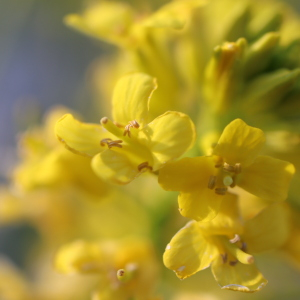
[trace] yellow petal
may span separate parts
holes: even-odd
[[[217,248],[212,244],[208,243],[206,239],[203,236],[200,228],[197,222],[191,221],[184,227],[173,237],[171,241],[167,246],[165,252],[163,256],[163,260],[166,267],[174,271],[179,278],[183,279],[190,276],[199,271],[208,267],[211,263],[218,253]]]
[[[29,279],[20,268],[18,268],[7,258],[2,254],[0,258],[0,283],[1,297],[2,299],[19,300],[25,300],[34,299],[36,294],[33,291],[32,281],[30,283]]]
[[[212,263],[211,268],[212,272],[216,280],[222,289],[251,293],[257,291],[258,291],[264,287],[267,283],[267,281],[259,271],[255,265],[256,264],[243,264],[239,262],[233,266],[232,266],[227,263],[223,263],[222,257],[220,256]]]
[[[283,245],[289,236],[290,232],[290,221],[289,214],[287,208],[284,203],[270,205],[259,214],[252,219],[246,222],[245,227],[244,238],[247,245],[247,251],[251,253],[257,253],[274,249],[279,247]]]
[[[186,0],[182,1],[178,0],[177,1],[173,1],[163,6],[144,21],[143,24],[144,26],[153,27],[169,27],[175,29],[182,29],[184,26],[192,10],[198,7],[205,5],[207,1],[203,0]]]
[[[158,181],[162,188],[168,191],[188,191],[198,187],[203,189],[207,187],[209,181],[210,175],[214,174],[215,169],[213,159],[209,157],[196,157],[194,158],[183,158],[177,161],[168,163],[160,170],[159,175]]]
[[[261,149],[265,142],[265,138],[264,133],[260,129],[249,126],[243,121],[240,119],[236,119],[226,126],[213,152],[216,155],[222,156],[225,162],[231,165],[235,165],[235,163],[241,163],[242,167],[251,164],[256,157],[259,153]]]
[[[113,105],[113,116],[114,120],[124,126],[128,124],[128,122],[135,120],[139,123],[140,127],[145,126],[148,122],[148,116],[149,104],[152,93],[157,88],[156,81],[153,77],[143,73],[134,73],[125,76],[120,79],[117,83],[114,90],[112,103]]]
[[[66,114],[57,121],[55,128],[55,132],[60,142],[64,144],[66,148],[75,153],[91,157],[106,149],[100,146],[100,141],[105,138],[114,138],[111,134],[105,131],[100,125],[96,124],[83,123],[77,120],[70,114]]]
[[[274,201],[282,201],[286,199],[288,194],[289,185],[295,170],[294,166],[288,162],[267,156],[258,156],[255,160],[253,164],[248,167],[243,169],[240,177],[237,182],[238,185],[250,193],[265,200]]]
[[[185,217],[193,219],[199,221],[206,222],[210,221],[215,218],[219,211],[222,201],[226,201],[225,196],[216,194],[215,192],[205,187],[198,186],[200,188],[192,190],[188,192],[181,192],[178,198],[179,208],[180,213]]]
[[[83,33],[96,38],[102,39],[121,46],[125,44],[133,21],[133,13],[131,7],[124,3],[104,1],[103,2],[91,5],[86,9],[82,15],[72,14],[66,16],[64,20],[67,25]]]
[[[10,191],[6,188],[2,187],[0,189],[0,222],[1,226],[8,224],[14,223],[18,222],[24,218],[24,202],[22,198],[17,197]]]
[[[137,177],[140,173],[137,167],[131,162],[127,156],[114,150],[109,149],[95,156],[92,160],[92,167],[95,173],[101,178],[112,182],[118,184],[126,184],[130,182]]]
[[[52,108],[46,113],[46,114],[44,118],[44,133],[42,134],[42,138],[46,139],[46,143],[49,145],[56,146],[57,144],[57,139],[54,132],[55,125],[57,121],[58,120],[64,115],[68,113],[71,113],[71,110],[69,108],[61,106],[56,106]]]
[[[209,222],[202,222],[200,225],[201,229],[210,235],[224,235],[232,237],[236,234],[241,234],[243,230],[240,215],[237,196],[232,194],[227,193],[227,194],[223,196],[224,200],[222,201],[220,209],[217,216],[213,220]]]
[[[64,184],[69,181],[71,175],[65,167],[61,160],[62,153],[67,150],[62,148],[56,151],[52,151],[38,159],[30,161],[26,161],[22,164],[17,167],[14,171],[14,180],[21,186],[26,190],[32,190],[38,187],[48,186],[49,187],[56,185]],[[40,176],[36,176],[37,173]]]
[[[69,244],[67,244],[61,247],[56,255],[54,264],[56,269],[61,273],[67,274],[72,273],[90,273],[99,272],[103,263],[105,262],[105,258],[103,257],[103,253],[99,245],[93,243],[89,243],[82,240],[78,240]]]
[[[193,146],[196,136],[194,124],[189,117],[185,114],[177,112],[166,112],[166,113],[158,117],[142,129],[139,133],[139,138],[141,138],[143,143],[145,143],[152,153],[154,158],[154,170],[160,168],[162,164],[164,164],[170,160],[177,158],[180,156]]]

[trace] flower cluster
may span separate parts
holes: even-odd
[[[13,297],[0,285],[7,299],[64,299],[129,300],[194,299],[192,294],[168,277],[170,268],[182,280],[209,267],[221,289],[251,293],[261,290],[268,282],[256,265],[256,254],[278,249],[296,264],[300,265],[299,249],[300,213],[299,187],[300,121],[299,109],[300,85],[299,35],[300,19],[289,7],[276,1],[241,0],[174,0],[149,10],[135,9],[126,2],[94,1],[80,14],[70,14],[63,19],[67,25],[91,37],[114,45],[114,53],[93,66],[94,93],[101,99],[98,122],[88,123],[76,112],[64,107],[53,108],[45,117],[44,124],[25,132],[19,142],[20,161],[12,172],[10,185],[1,188],[0,219],[2,225],[24,222],[35,228],[41,238],[35,270],[40,282],[34,287],[11,266],[3,262],[4,267],[10,275],[2,280],[9,286],[16,286],[20,296]],[[42,297],[46,280],[53,288],[52,294]],[[41,276],[52,261],[54,269],[48,279]],[[71,280],[71,285],[60,286],[59,280]],[[148,7],[154,6],[155,1],[149,1]],[[178,213],[175,192],[178,192]],[[220,300],[227,298],[222,292]],[[174,234],[187,221],[185,226]]]

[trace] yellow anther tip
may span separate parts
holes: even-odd
[[[254,262],[254,258],[251,254],[247,259],[247,261],[249,264],[253,264]]]
[[[108,118],[107,117],[103,117],[100,121],[101,124],[106,124],[108,122]]]

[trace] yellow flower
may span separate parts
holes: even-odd
[[[31,286],[29,282],[25,278],[24,274],[19,270],[8,260],[1,256],[0,259],[0,283],[1,297],[2,299],[17,300],[26,300],[33,299],[34,295],[31,290]]]
[[[93,299],[103,299],[107,300],[122,299],[126,300],[132,297],[135,299],[152,299],[151,294],[158,275],[158,270],[157,261],[151,244],[146,240],[139,238],[128,238],[118,241],[88,242],[80,240],[74,242],[63,246],[58,252],[55,259],[55,267],[60,273],[69,274],[75,273],[84,274],[98,274],[100,277],[100,283],[93,295]]]
[[[55,107],[48,112],[45,118],[43,125],[33,128],[22,134],[19,144],[22,160],[13,171],[13,179],[15,184],[26,191],[29,191],[40,188],[62,188],[71,187],[75,188],[79,191],[98,196],[104,196],[107,192],[107,185],[102,182],[94,173],[90,166],[90,159],[75,155],[63,148],[56,138],[53,129],[58,118],[68,110],[62,107]]]
[[[263,133],[260,129],[249,126],[240,119],[236,119],[225,128],[217,144],[213,150],[212,156],[206,157],[184,158],[178,161],[169,163],[160,171],[159,178],[159,182],[165,190],[180,191],[179,199],[179,209],[182,215],[199,221],[207,221],[213,219],[216,215],[223,199],[226,203],[227,191],[238,186],[252,194],[269,201],[282,201],[286,199],[289,185],[295,170],[293,165],[285,161],[280,160],[267,156],[258,155],[265,142],[265,138]]]
[[[193,145],[195,138],[195,131],[193,123],[188,116],[182,113],[169,111],[148,123],[149,102],[152,94],[156,87],[156,81],[151,77],[142,73],[138,73],[125,76],[119,80],[115,88],[112,102],[114,123],[106,117],[101,119],[101,125],[81,123],[74,119],[72,115],[64,115],[57,123],[55,128],[58,139],[70,150],[76,153],[92,157],[92,168],[99,177],[120,184],[128,183],[145,171],[157,171],[167,162],[180,156]]]
[[[149,28],[160,28],[164,27],[176,29],[182,29],[191,10],[194,8],[203,6],[208,1],[204,0],[176,0],[165,5],[155,12],[149,15],[136,12],[131,6],[125,3],[104,1],[90,5],[81,15],[77,14],[70,14],[65,17],[65,23],[69,26],[83,33],[102,40],[127,48],[131,49],[146,41],[146,37],[148,33]]]
[[[102,77],[96,85],[101,86],[101,93],[107,90],[107,85],[103,82],[114,81],[125,73],[133,71],[141,71],[156,77],[160,83],[160,87],[153,97],[151,111],[152,116],[154,117],[168,110],[177,110],[186,112],[187,104],[191,107],[191,97],[190,92],[183,88],[185,85],[179,70],[177,61],[182,60],[182,57],[176,59],[176,64],[172,60],[177,47],[174,42],[177,38],[178,34],[182,34],[184,30],[178,30],[183,28],[196,8],[206,5],[207,0],[176,0],[168,3],[152,13],[148,8],[146,11],[136,11],[127,3],[121,2],[103,1],[94,3],[86,8],[81,14],[70,14],[65,17],[65,23],[69,26],[85,34],[118,46],[119,50],[117,53],[121,54],[120,59],[115,56],[109,65],[109,70],[103,70],[103,63],[101,63],[101,68],[105,73],[105,81]],[[182,100],[183,96],[185,99],[184,104]],[[151,6],[152,0],[147,6]],[[107,63],[107,56],[104,63]],[[124,72],[119,69],[122,64],[121,68]]]
[[[255,266],[253,254],[277,248],[283,244],[288,236],[289,228],[288,215],[282,204],[275,204],[270,206],[254,218],[248,221],[242,226],[239,216],[237,202],[233,196],[223,203],[219,214],[212,222],[206,223],[191,221],[176,234],[167,246],[163,257],[165,266],[174,271],[179,278],[183,279],[188,277],[199,271],[211,266],[212,273],[222,289],[226,289],[244,292],[254,292],[259,290],[267,284],[267,281]]]

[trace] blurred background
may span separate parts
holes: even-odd
[[[78,110],[84,115],[91,112],[91,108],[94,104],[88,84],[87,73],[89,67],[102,53],[113,51],[114,48],[98,41],[93,40],[66,27],[63,23],[63,18],[67,13],[80,12],[84,5],[83,0],[0,0],[0,7],[0,147],[1,162],[0,167],[0,181],[4,184],[7,180],[7,175],[14,164],[16,159],[16,144],[18,132],[24,130],[29,126],[40,121],[42,115],[50,107],[56,104],[62,104]],[[25,249],[35,238],[35,233],[27,228],[15,226],[15,227],[0,229],[0,252],[6,254],[19,265],[23,264],[19,249]],[[294,271],[285,266],[281,266],[284,274],[296,280],[300,276],[294,277]],[[280,286],[276,281],[276,274],[266,274],[274,288]],[[294,0],[285,0],[290,4],[299,11],[300,7],[300,1]],[[98,122],[101,116],[100,112],[95,112],[88,120]],[[297,282],[289,282],[293,289],[297,286]]]

